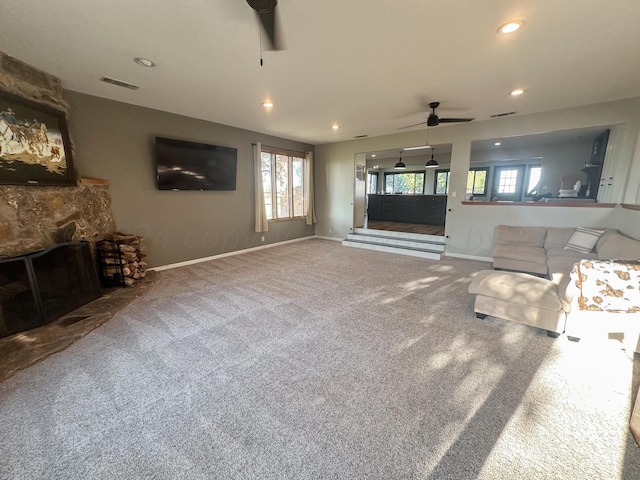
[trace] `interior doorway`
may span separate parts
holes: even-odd
[[[354,155],[354,192],[353,213],[354,219],[353,228],[360,228],[360,223],[366,229],[393,231],[429,235],[444,236],[444,215],[438,218],[431,214],[444,210],[444,205],[423,205],[424,197],[434,197],[435,168],[427,168],[425,164],[431,160],[432,150],[423,146],[418,148],[372,152]],[[450,161],[451,145],[448,149],[444,145],[435,156],[441,165],[448,165]],[[415,200],[415,204],[404,205],[404,200]],[[396,168],[398,163],[405,163],[405,169]],[[441,198],[446,195],[436,195]]]

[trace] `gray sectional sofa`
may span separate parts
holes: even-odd
[[[553,336],[566,332],[570,339],[577,340],[585,335],[587,325],[603,326],[605,332],[612,325],[614,330],[631,329],[627,336],[634,350],[640,352],[640,313],[633,313],[629,315],[608,313],[614,311],[588,301],[594,296],[585,299],[577,274],[585,279],[584,291],[588,282],[599,283],[603,271],[614,276],[624,270],[624,275],[632,274],[630,284],[620,288],[624,296],[629,296],[631,305],[624,307],[626,312],[640,312],[640,301],[634,273],[640,267],[611,261],[640,261],[640,241],[627,237],[616,230],[608,229],[598,238],[592,250],[586,252],[568,248],[568,243],[575,238],[576,228],[544,227],[525,227],[501,225],[496,228],[494,247],[492,252],[494,269],[481,272],[474,278],[469,287],[469,292],[476,295],[474,310],[478,317],[490,315],[545,329]],[[591,315],[587,320],[574,319],[578,314],[583,314],[582,310],[599,310],[608,317]],[[605,268],[580,273],[578,266],[583,265],[583,270],[594,267],[599,261]],[[607,305],[606,298],[602,305]]]
[[[469,285],[469,292],[476,294],[474,310],[479,318],[490,315],[545,329],[553,337],[565,332],[570,340],[585,338],[619,340],[630,351],[640,352],[640,241],[628,237],[615,230],[608,229],[599,237],[591,251],[581,252],[567,246],[576,231],[576,228],[536,227],[522,227],[501,225],[497,227],[493,253],[494,269],[479,272]],[[640,446],[640,392],[638,392],[629,425],[633,437]]]
[[[573,299],[574,289],[567,291],[570,281],[570,275],[575,263],[582,259],[605,260],[640,260],[640,241],[626,236],[614,229],[603,229],[604,233],[600,236],[591,252],[586,253],[567,248],[567,244],[577,228],[547,227],[527,227],[500,225],[496,229],[496,236],[492,253],[494,269],[503,269],[531,273],[547,277],[558,286],[558,294],[560,299],[570,304]]]

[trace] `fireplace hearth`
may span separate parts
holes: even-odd
[[[100,285],[89,242],[64,242],[41,251],[0,261],[0,338],[50,323],[61,316],[101,296]]]

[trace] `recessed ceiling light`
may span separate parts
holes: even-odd
[[[337,124],[333,124],[331,128],[334,130],[337,130],[341,127]]]
[[[496,142],[495,141],[494,146],[500,146],[501,144],[501,142]]]
[[[518,96],[523,94],[524,93],[524,89],[518,88],[519,89],[515,89],[512,91],[510,93],[511,96]]]
[[[152,61],[146,58],[140,57],[135,57],[137,58],[134,58],[135,63],[136,63],[142,66],[152,68],[150,67],[155,67],[156,64]]]
[[[266,108],[270,108],[274,106],[274,104],[270,101],[266,101],[262,103],[262,106]]]
[[[524,25],[524,21],[520,20],[513,20],[499,26],[496,33],[501,34],[507,34],[512,33],[520,29]]]
[[[376,154],[372,154],[371,157],[374,158],[376,157]]]

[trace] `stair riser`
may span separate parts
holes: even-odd
[[[361,228],[354,228],[354,234],[372,234],[376,236],[383,237],[388,237],[399,238],[409,240],[415,240],[435,242],[444,242],[444,237],[440,236],[423,234],[411,233],[394,231],[380,230],[369,229]]]

